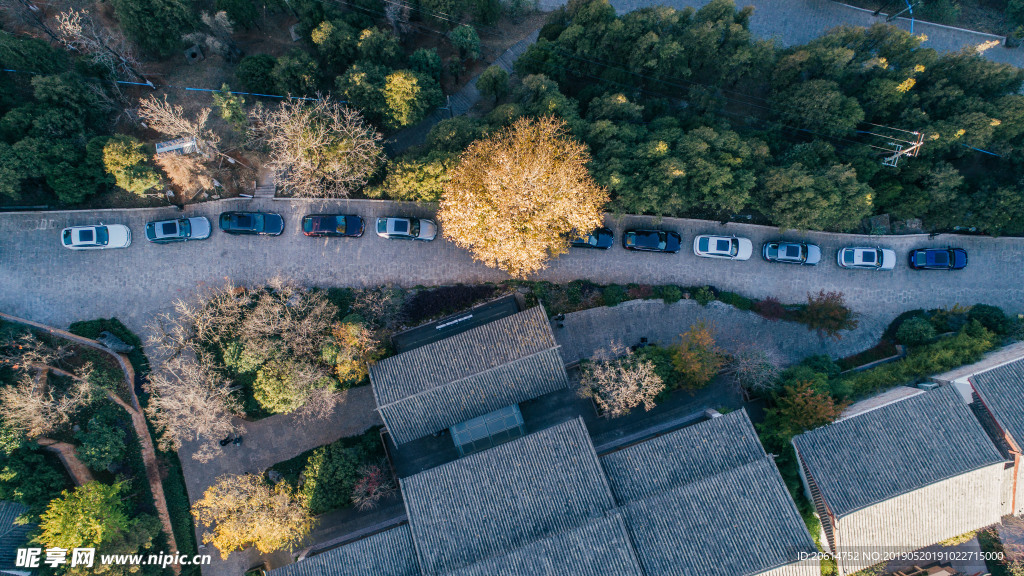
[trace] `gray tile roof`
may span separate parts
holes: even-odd
[[[446,576],[512,576],[533,575],[556,576],[604,576],[612,574],[619,576],[639,576],[643,574],[638,564],[621,515],[614,513],[609,516],[592,521],[578,528],[567,530],[537,541],[503,555],[493,557],[451,572]]]
[[[405,524],[357,541],[310,557],[299,562],[270,571],[271,576],[420,576],[409,526]]]
[[[17,549],[25,546],[29,533],[36,527],[31,524],[15,524],[16,519],[28,511],[27,507],[17,503],[6,501],[0,501],[0,569],[13,567],[16,559]]]
[[[624,512],[629,530],[646,576],[672,575],[695,576],[736,576],[758,573],[798,561],[800,552],[812,552],[816,549],[773,461],[764,451],[745,410],[738,410],[602,456],[601,461],[618,504]]]
[[[741,576],[758,573],[799,561],[799,552],[815,552],[816,548],[773,462],[766,456],[754,462],[628,504],[622,509],[645,576]]]
[[[667,490],[765,458],[765,453],[745,410],[738,410],[602,456],[601,461],[616,500],[620,505]]]
[[[539,306],[380,361],[370,367],[370,378],[379,411],[396,443],[404,443],[505,406],[521,402],[566,387],[568,380],[544,310]]]
[[[794,444],[833,513],[839,517],[890,498],[1002,461],[1000,454],[953,386],[944,387],[891,404],[805,433],[794,438]]]
[[[1015,441],[1018,446],[1024,448],[1024,360],[1020,360],[974,375],[969,378],[974,387],[999,424]]]
[[[401,480],[402,489],[422,571],[427,575],[442,574],[527,545],[539,539],[578,527],[602,516],[615,505],[582,420],[576,419]]]

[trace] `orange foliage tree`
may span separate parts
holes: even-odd
[[[695,389],[704,387],[710,382],[724,365],[726,358],[715,342],[713,327],[702,321],[695,324],[685,333],[681,335],[681,342],[672,347],[672,360],[677,383],[679,387]]]

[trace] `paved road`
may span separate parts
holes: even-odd
[[[757,36],[776,40],[781,45],[788,46],[806,43],[822,35],[831,28],[844,25],[869,27],[878,22],[885,23],[885,15],[872,16],[872,12],[830,0],[734,0],[737,6],[754,6],[754,13],[750,20],[750,29]],[[957,51],[968,46],[973,46],[993,40],[1002,41],[1002,37],[919,21],[914,21],[913,34],[926,34],[927,40],[921,45],[941,51]],[[663,5],[678,9],[691,8],[698,9],[707,4],[709,0],[609,0],[620,14],[648,6]],[[1024,49],[1007,49],[1001,45],[987,50],[984,55],[992,60],[1024,67]],[[898,18],[890,23],[906,30],[912,29],[910,19]]]
[[[428,243],[383,240],[372,233],[372,217],[387,214],[431,215],[432,207],[363,200],[319,201],[243,199],[189,206],[184,215],[207,215],[212,221],[221,210],[249,208],[280,212],[287,220],[282,237],[237,237],[215,231],[210,239],[178,245],[153,245],[141,237],[146,220],[176,217],[174,208],[156,209],[0,214],[0,310],[59,327],[76,320],[116,316],[140,334],[154,314],[168,309],[175,298],[189,298],[199,287],[222,284],[227,278],[242,284],[261,283],[275,275],[318,286],[365,286],[394,283],[406,286],[499,281],[507,276],[473,261],[468,253],[441,239]],[[607,251],[576,250],[557,260],[536,278],[559,282],[584,278],[603,283],[676,283],[684,285],[712,285],[756,298],[775,296],[786,302],[804,301],[808,291],[841,290],[855,310],[866,316],[889,318],[906,309],[986,302],[1016,313],[1024,312],[1024,239],[944,236],[929,240],[928,235],[880,237],[819,233],[787,233],[786,238],[805,237],[823,246],[823,264],[807,268],[765,263],[756,257],[746,262],[726,262],[697,258],[687,248],[675,255],[626,252],[618,245]],[[66,226],[100,222],[129,224],[135,237],[128,249],[96,251],[70,251],[59,246],[59,230]],[[324,211],[353,212],[371,221],[367,235],[358,239],[316,239],[304,237],[297,228],[302,214]],[[892,246],[900,255],[900,265],[892,272],[847,271],[834,264],[836,248],[855,244]],[[960,272],[924,272],[909,270],[902,259],[913,246],[963,246],[970,254],[970,267]],[[668,218],[660,220],[662,227],[680,232],[686,244],[698,233],[729,233],[751,237],[756,245],[780,234],[771,227]],[[632,216],[606,218],[618,237],[624,228],[655,225],[657,218]]]

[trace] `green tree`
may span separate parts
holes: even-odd
[[[265,54],[252,54],[241,59],[235,73],[238,79],[247,90],[255,93],[276,95],[280,90],[274,74],[274,69],[277,62],[272,56]]]
[[[236,95],[231,93],[230,85],[222,84],[221,91],[212,94],[213,101],[223,119],[240,132],[245,133],[248,123],[248,117],[244,107],[245,101],[241,95]]]
[[[856,99],[844,95],[836,82],[827,80],[812,80],[805,82],[799,82],[781,93],[778,98],[779,115],[783,122],[797,128],[804,128],[828,134],[845,134],[851,132],[860,122],[864,121],[864,113]]]
[[[314,93],[318,88],[320,81],[320,70],[315,60],[307,53],[301,49],[295,48],[277,59],[273,69],[272,74],[277,85],[290,95],[302,96]]]
[[[378,125],[383,125],[387,104],[383,92],[383,88],[386,82],[387,70],[381,66],[367,65],[356,63],[346,73],[336,79],[337,88],[351,105],[358,109],[369,122]]]
[[[502,10],[502,5],[500,0],[473,0],[471,4],[474,18],[477,22],[485,26],[493,24],[500,18]]]
[[[360,444],[353,446],[345,446],[339,441],[316,449],[310,457],[303,471],[305,480],[300,490],[312,514],[318,514],[348,505],[352,490],[359,479],[359,470],[367,458],[367,449]]]
[[[409,60],[410,67],[413,71],[423,74],[432,78],[436,81],[440,83],[442,70],[442,61],[435,48],[419,48],[412,53]]]
[[[459,0],[420,0],[419,4],[421,8],[424,18],[434,26],[438,26],[446,29],[457,24],[461,17],[462,2]]]
[[[457,27],[450,32],[448,36],[452,44],[458,51],[461,58],[474,60],[479,58],[481,54],[481,48],[480,39],[474,27],[468,24],[464,24]]]
[[[793,437],[801,433],[827,424],[839,417],[844,406],[836,404],[835,400],[828,393],[814,388],[809,381],[797,381],[790,384],[784,385],[781,391],[777,393],[772,406],[766,409],[764,422],[758,425],[767,449],[778,452],[785,450]]]
[[[189,3],[184,0],[110,0],[116,15],[125,33],[147,53],[160,56],[168,56],[180,47],[182,35],[194,29],[197,15]]]
[[[423,202],[438,202],[443,194],[443,188],[450,178],[449,173],[457,162],[457,156],[435,151],[423,156],[399,158],[389,163],[387,167],[387,175],[380,186],[367,191],[367,195],[374,198],[385,197],[393,200]]]
[[[782,168],[774,168],[768,171],[760,191],[763,211],[770,216],[777,225],[784,229],[801,229],[839,231],[848,231],[858,227],[862,219],[872,214],[872,191],[868,185],[858,181],[856,171],[852,166],[839,164],[812,171],[799,162]]]
[[[52,501],[40,518],[40,531],[36,541],[47,547],[58,547],[68,549],[84,547],[101,548],[106,544],[121,536],[130,529],[132,523],[126,513],[122,484],[107,485],[93,481],[69,491],[63,491],[60,497]]]
[[[492,96],[497,102],[508,93],[509,85],[508,87],[509,75],[502,67],[493,64],[483,71],[478,78],[476,86],[480,93],[485,96]]]
[[[357,55],[360,43],[357,31],[345,21],[340,19],[329,21],[323,21],[311,32],[311,39],[327,68],[339,71],[344,70],[353,62]]]
[[[897,330],[896,335],[897,341],[903,344],[914,346],[924,344],[934,340],[937,334],[935,328],[927,318],[920,316],[914,316],[903,321]]]
[[[357,48],[359,61],[365,64],[371,64],[388,68],[396,68],[401,65],[404,54],[398,39],[391,31],[377,28],[371,28],[362,31],[359,37]]]
[[[161,185],[161,178],[154,168],[146,163],[149,157],[142,142],[133,137],[125,135],[119,135],[109,139],[103,148],[103,163],[106,173],[113,176],[118,187],[141,196],[151,189]]]
[[[71,485],[63,469],[55,458],[50,458],[34,443],[19,443],[18,447],[5,454],[0,454],[0,500],[17,502],[30,508],[26,514],[34,519],[44,511],[51,500],[60,495],[61,491]]]
[[[440,88],[434,80],[427,76],[406,70],[399,70],[388,75],[383,90],[383,94],[386,105],[386,111],[384,115],[384,125],[389,128],[396,129],[414,124],[423,119],[430,110],[442,103],[442,96]]]

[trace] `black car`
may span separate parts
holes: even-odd
[[[968,260],[967,253],[963,248],[938,248],[916,249],[910,252],[909,257],[909,264],[911,268],[925,270],[958,270],[966,267]]]
[[[219,222],[220,229],[226,233],[233,234],[249,234],[279,236],[283,231],[284,227],[283,219],[279,214],[273,213],[251,212],[225,212],[220,215]]]
[[[606,228],[598,228],[591,233],[575,239],[570,242],[572,247],[603,249],[609,249],[613,244],[614,236],[612,231]]]
[[[333,237],[361,237],[364,231],[364,220],[356,215],[333,214],[312,214],[302,218],[302,230],[304,235],[314,237],[328,236]]]
[[[680,235],[672,231],[654,230],[630,230],[625,232],[623,239],[623,247],[629,250],[675,253],[680,250],[681,240]]]

